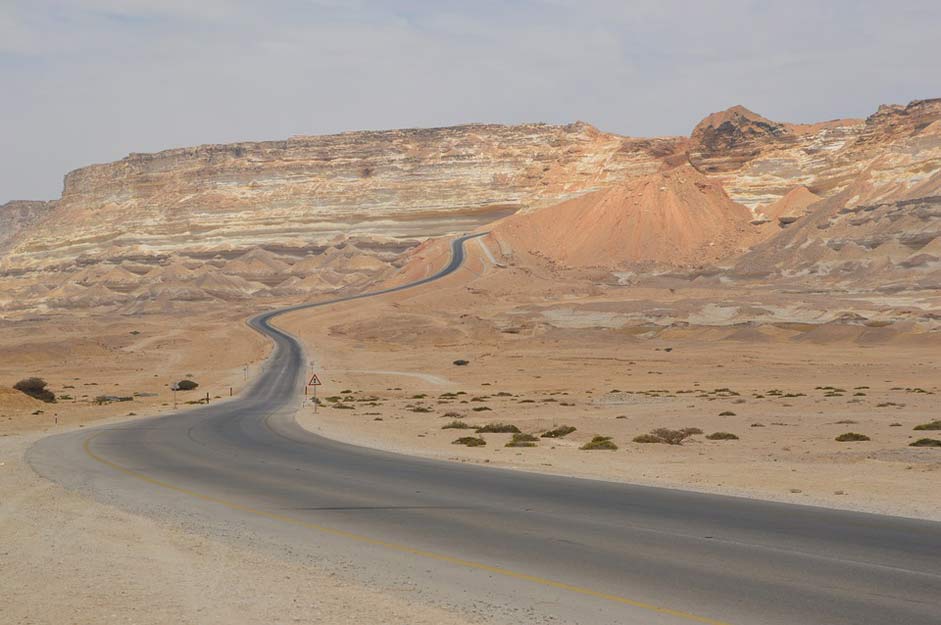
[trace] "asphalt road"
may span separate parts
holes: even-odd
[[[701,623],[818,625],[938,625],[941,621],[941,524],[914,520],[606,482],[550,476],[413,458],[334,442],[305,431],[294,422],[306,360],[299,342],[270,324],[278,311],[252,318],[250,324],[273,339],[276,347],[261,377],[237,400],[170,415],[52,436],[37,442],[27,457],[39,474],[101,499],[146,514],[181,519],[194,528],[244,540],[294,556],[341,560],[386,588],[407,588],[414,596],[502,623]],[[394,289],[290,309],[319,306],[417,287],[461,268],[465,237],[454,241],[451,264],[433,277]]]

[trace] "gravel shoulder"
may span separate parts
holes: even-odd
[[[362,586],[327,561],[313,564],[299,563],[186,530],[185,519],[159,521],[133,514],[68,491],[37,476],[23,459],[25,451],[42,433],[0,437],[0,533],[4,538],[0,553],[4,571],[0,587],[5,623],[23,625],[129,623],[162,625],[168,623],[211,625],[262,623],[382,623],[459,625],[474,622],[436,607],[422,605],[387,589]]]

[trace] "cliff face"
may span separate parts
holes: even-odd
[[[17,235],[32,228],[37,222],[49,214],[55,206],[57,202],[31,201],[16,200],[0,205],[0,257],[13,242]]]
[[[203,146],[170,150],[154,154],[133,154],[118,162],[87,167],[68,174],[53,222],[20,238],[5,260],[7,267],[66,266],[78,258],[112,259],[194,251],[249,249],[254,246],[303,246],[321,244],[335,236],[423,237],[475,227],[523,207],[546,205],[630,177],[655,172],[662,158],[677,151],[686,140],[677,138],[635,140],[603,133],[584,123],[563,126],[533,125],[512,126],[474,125],[439,129],[349,133],[316,137],[297,137],[284,141]]]

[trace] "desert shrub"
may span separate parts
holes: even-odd
[[[432,412],[432,409],[427,407],[421,406],[414,406],[409,409],[413,412],[420,413],[428,413]]]
[[[55,395],[47,389],[47,383],[42,378],[34,377],[30,377],[21,380],[14,384],[13,388],[33,398],[49,403],[55,402]]]
[[[178,390],[185,391],[192,390],[196,389],[199,385],[196,381],[185,379],[177,382],[176,386]]]
[[[690,436],[690,434],[683,430],[674,430],[667,428],[658,428],[651,431],[652,435],[662,439],[662,442],[672,445],[679,445],[683,443],[681,442]]]
[[[332,407],[336,409],[345,409],[350,410],[355,409],[355,407],[351,405],[340,402],[332,403]]]
[[[715,432],[706,436],[706,438],[710,440],[737,440],[740,438],[736,435],[728,432]]]
[[[130,396],[99,395],[94,398],[94,403],[101,405],[114,402],[126,402],[133,401],[134,397]]]
[[[937,439],[926,438],[922,438],[910,443],[910,446],[915,447],[936,447],[941,448],[941,440]]]
[[[605,436],[595,436],[592,440],[584,444],[579,448],[582,450],[617,450],[618,448],[616,444],[610,439],[613,437]]]
[[[469,364],[469,361],[464,359],[457,359],[459,360],[454,360],[453,363],[456,366],[465,366]]]
[[[562,425],[550,430],[540,435],[544,438],[561,438],[577,430],[574,426]]]
[[[836,437],[835,440],[839,442],[853,442],[870,441],[871,439],[867,436],[863,434],[852,432],[847,432]]]
[[[442,429],[472,429],[475,427],[462,421],[454,420],[442,426]]]
[[[535,443],[538,439],[537,437],[530,434],[522,433],[516,433],[518,434],[513,434],[512,439],[504,446],[509,447],[534,447]]]
[[[844,419],[842,420],[836,421],[835,424],[858,424],[858,422],[854,420],[850,419]]]
[[[736,413],[732,411],[724,411],[719,413],[719,416],[736,416]]]
[[[663,443],[664,441],[660,438],[651,434],[642,434],[644,435],[639,435],[633,438],[633,442],[638,443]]]
[[[440,416],[447,418],[458,419],[463,417],[462,413],[451,411],[449,411]]]
[[[411,397],[411,399],[423,399],[427,397],[427,394],[421,393],[420,394],[416,394]],[[346,392],[348,391],[343,391]]]
[[[495,423],[491,423],[477,428],[476,433],[511,433],[516,434],[521,432],[517,426],[511,424]]]
[[[479,406],[472,408],[473,411],[478,412],[487,411],[491,411],[492,409],[486,406]]]
[[[926,423],[915,426],[912,430],[921,431],[941,431],[941,419]]]
[[[689,436],[703,434],[703,430],[697,427],[688,427],[686,428],[681,428],[680,432]]]
[[[486,441],[481,437],[472,437],[463,437],[459,438],[452,442],[452,444],[457,444],[464,445],[469,447],[473,447],[482,446],[486,445]]]

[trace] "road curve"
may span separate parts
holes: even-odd
[[[463,245],[472,235],[454,240],[450,264],[433,276],[395,288],[265,313],[250,320],[251,325],[274,340],[275,348],[261,376],[237,400],[174,414],[46,437],[28,450],[28,460],[40,475],[100,499],[150,516],[181,518],[199,531],[250,538],[253,544],[301,558],[344,559],[362,574],[390,587],[405,584],[422,598],[505,623],[586,623],[784,625],[937,625],[941,620],[941,523],[598,481],[541,475],[415,458],[333,442],[301,429],[294,420],[306,358],[298,341],[270,323],[279,314],[417,287],[457,271],[464,261]]]

